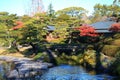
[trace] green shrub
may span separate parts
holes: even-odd
[[[111,66],[110,69],[111,72],[109,73],[112,73],[114,75],[120,76],[120,53],[118,53],[118,56],[117,54],[116,59]]]
[[[109,44],[113,45],[120,46],[120,39],[115,39],[117,40],[114,40]]]
[[[26,57],[31,57],[29,56],[33,55],[34,52],[33,52],[32,48],[30,48],[25,50],[21,53]]]
[[[113,41],[112,37],[109,37],[104,39],[104,44],[110,44],[111,42],[112,41]]]
[[[44,54],[43,53],[39,53],[32,58],[35,60],[39,59],[44,56]]]
[[[88,50],[84,52],[84,62],[86,62],[90,65],[92,66],[90,67],[95,67],[96,63],[96,51],[94,50]]]
[[[108,56],[112,56],[113,57],[114,56],[119,52],[120,48],[119,46],[109,45],[104,45],[103,50],[102,48],[102,53],[103,53]]]
[[[67,64],[68,62],[68,56],[63,53],[61,53],[63,54],[58,57],[56,57],[56,60],[58,65],[61,64]]]
[[[9,53],[14,53],[18,52],[16,49],[11,47],[12,48],[8,49]]]
[[[117,39],[120,38],[120,33],[118,33],[114,35],[113,38]]]
[[[50,59],[48,55],[46,54],[44,54],[40,52],[41,53],[39,53],[33,57],[33,60],[37,60],[40,59],[45,62],[50,62]]]
[[[76,55],[69,55],[71,56],[67,55],[65,55],[64,52],[61,56],[56,58],[57,64],[59,65],[60,64],[64,64],[75,65],[79,65],[83,62],[82,57],[83,59],[83,55],[82,54]]]

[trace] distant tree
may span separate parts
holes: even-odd
[[[96,22],[99,21],[104,20],[104,18],[110,17],[114,14],[119,15],[120,10],[120,6],[118,5],[105,5],[97,4],[94,6],[94,10],[93,17],[91,19],[92,22]]]
[[[26,22],[30,20],[31,18],[31,17],[27,15],[24,15],[20,17],[20,18],[22,22]]]
[[[47,17],[49,16],[45,13],[38,13],[34,15],[36,16],[32,17],[37,20],[37,23],[41,24],[42,27],[43,25],[46,26],[48,24],[50,24],[50,17]]]
[[[113,3],[113,4],[120,3],[120,0],[114,0]]]
[[[112,16],[114,14],[119,15],[120,13],[119,14],[120,10],[120,6],[118,5],[112,5],[108,6],[109,11],[108,9],[109,13],[111,13]]]
[[[49,16],[50,17],[54,17],[55,15],[55,11],[53,9],[52,3],[50,3],[48,7],[48,9],[47,13]]]
[[[108,11],[107,5],[103,5],[97,4],[94,6],[95,13],[96,15],[96,13],[102,16],[106,16],[107,15],[107,11]]]
[[[69,8],[65,8],[56,12],[58,15],[62,14],[66,14],[71,16],[72,17],[78,17],[82,14],[88,13],[87,12],[84,8],[80,7],[67,7]]]
[[[70,16],[66,14],[60,14],[57,18],[58,21],[66,21],[70,19]]]
[[[119,14],[120,10],[120,6],[116,5],[104,5],[96,4],[94,7],[94,11],[95,9],[94,14],[98,14],[102,16],[110,16],[115,13],[115,14]]]

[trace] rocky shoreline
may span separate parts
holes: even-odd
[[[42,60],[36,61],[35,61],[30,58],[21,58],[9,56],[0,56],[0,60],[9,62],[13,62],[15,66],[13,70],[10,70],[7,74],[6,72],[5,77],[10,79],[11,78],[23,78],[32,76],[39,75],[43,74],[47,69],[48,71],[48,68],[53,66],[53,64],[44,62]]]

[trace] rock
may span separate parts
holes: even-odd
[[[18,72],[15,70],[13,70],[8,73],[6,75],[7,78],[19,78]]]
[[[11,71],[7,74],[6,75],[7,78],[21,78],[33,76],[39,73],[40,76],[43,72],[44,74],[44,70],[45,72],[48,68],[54,66],[50,63],[46,63],[45,61],[45,63],[41,61],[36,61],[38,62],[31,60],[33,59],[25,58],[20,58],[9,56],[0,56],[0,58],[1,60],[14,62],[15,66],[14,70]]]

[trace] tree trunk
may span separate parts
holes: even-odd
[[[52,64],[57,65],[57,63],[55,57],[56,56],[58,55],[56,55],[48,48],[46,48],[46,50],[50,60],[50,63],[54,63]]]
[[[19,53],[20,51],[17,46],[16,41],[16,40],[12,42],[11,47],[15,48]]]
[[[32,47],[34,53],[37,54],[38,51],[36,45],[31,42],[30,44]]]

